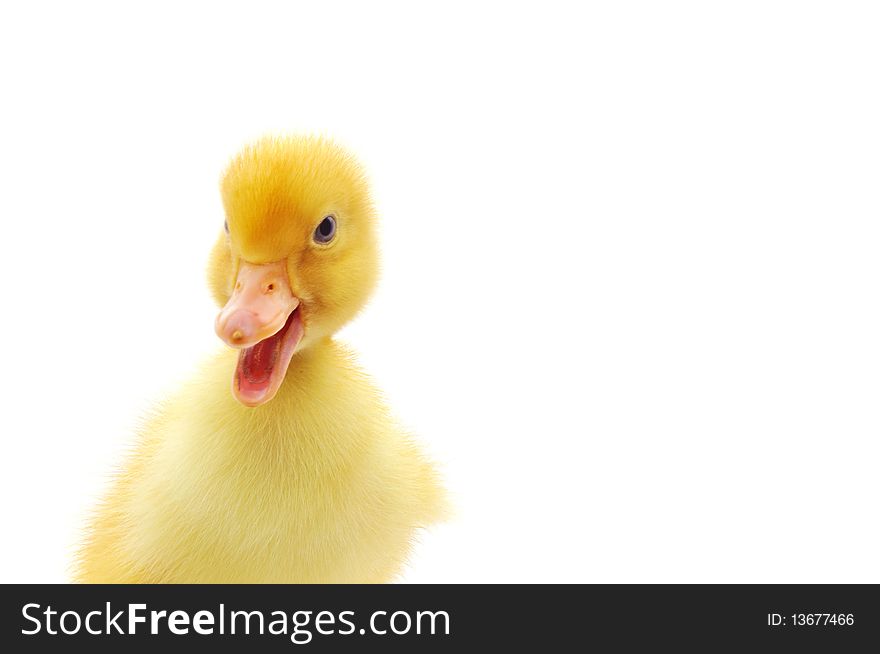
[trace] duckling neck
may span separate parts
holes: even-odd
[[[254,408],[240,407],[247,415],[250,430],[276,433],[285,437],[294,437],[298,440],[323,437],[329,431],[334,432],[336,438],[345,441],[358,436],[342,426],[356,424],[363,417],[362,413],[373,397],[370,384],[355,365],[349,351],[328,337],[295,354],[290,363],[284,380],[275,397],[263,405]]]
[[[307,403],[328,391],[327,384],[339,373],[337,352],[338,346],[329,337],[309,346],[304,350],[295,353],[291,360],[283,382],[275,398],[261,407],[270,410],[284,411],[292,405],[297,406]]]

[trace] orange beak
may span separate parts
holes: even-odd
[[[287,273],[286,260],[267,264],[254,264],[241,262],[232,296],[216,318],[215,327],[217,335],[231,347],[241,350],[233,381],[233,395],[246,406],[254,407],[271,400],[280,389],[292,357],[304,333],[299,310],[300,301],[293,295]]]

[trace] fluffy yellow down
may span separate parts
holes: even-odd
[[[125,583],[275,583],[388,582],[401,572],[417,530],[443,517],[445,498],[432,465],[390,415],[378,392],[344,347],[333,340],[332,333],[357,313],[375,284],[377,263],[372,204],[360,169],[348,153],[327,140],[309,137],[266,138],[246,148],[230,165],[221,184],[230,233],[220,236],[209,261],[209,281],[216,300],[222,304],[228,297],[239,260],[262,262],[288,257],[291,284],[301,300],[306,333],[275,399],[253,409],[238,403],[229,389],[238,353],[226,348],[204,363],[175,395],[162,404],[141,430],[137,444],[87,528],[85,541],[77,559],[75,579],[84,582]],[[313,248],[309,237],[322,216],[331,211],[338,219],[339,237],[333,247]]]

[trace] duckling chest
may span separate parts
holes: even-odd
[[[314,570],[314,563],[306,559],[338,550],[339,544],[350,540],[368,504],[375,503],[371,490],[378,486],[364,477],[368,470],[356,449],[344,447],[337,439],[339,431],[329,428],[320,434],[306,431],[294,424],[250,427],[214,425],[199,433],[190,424],[169,425],[134,495],[137,531],[142,532],[130,540],[142,548],[141,557],[169,558],[193,567],[191,578],[210,579],[212,566],[224,565],[228,579],[231,570],[240,569],[243,578],[262,578],[265,568],[293,559]]]

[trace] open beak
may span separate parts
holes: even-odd
[[[292,293],[287,273],[286,260],[267,264],[254,264],[241,262],[232,296],[216,318],[215,327],[217,335],[230,346],[241,351],[233,379],[233,395],[246,406],[255,407],[272,399],[282,384],[292,357],[304,333],[299,307],[300,302]]]

